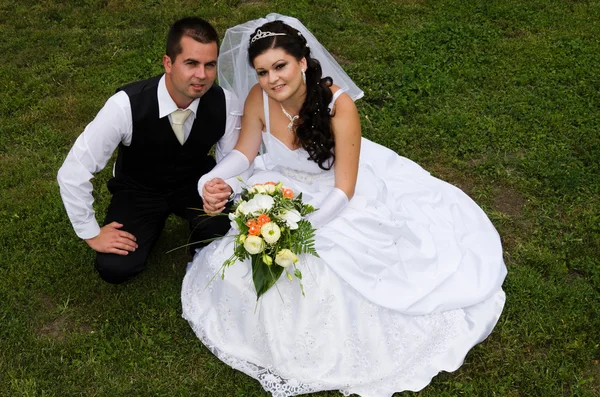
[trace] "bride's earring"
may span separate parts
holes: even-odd
[[[301,70],[303,82],[306,84],[306,77],[305,70]]]

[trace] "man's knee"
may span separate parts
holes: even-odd
[[[121,256],[123,255],[98,253],[96,257],[95,267],[102,279],[107,282],[113,284],[120,284],[131,279],[144,270],[145,266],[145,258],[140,258],[132,254]]]

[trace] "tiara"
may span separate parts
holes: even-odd
[[[257,40],[272,36],[287,35],[284,33],[276,33],[268,31],[262,32],[259,28],[256,33],[252,38],[250,44],[252,44]]]

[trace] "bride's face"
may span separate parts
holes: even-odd
[[[280,102],[294,96],[305,92],[305,85],[302,78],[302,70],[306,70],[306,61],[304,57],[299,61],[293,56],[289,54],[280,48],[275,48],[266,51],[255,58],[253,64],[257,74],[259,84],[264,91],[271,97]]]

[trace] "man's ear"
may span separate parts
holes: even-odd
[[[170,75],[172,64],[171,58],[167,55],[164,55],[163,58],[163,65],[166,73]]]

